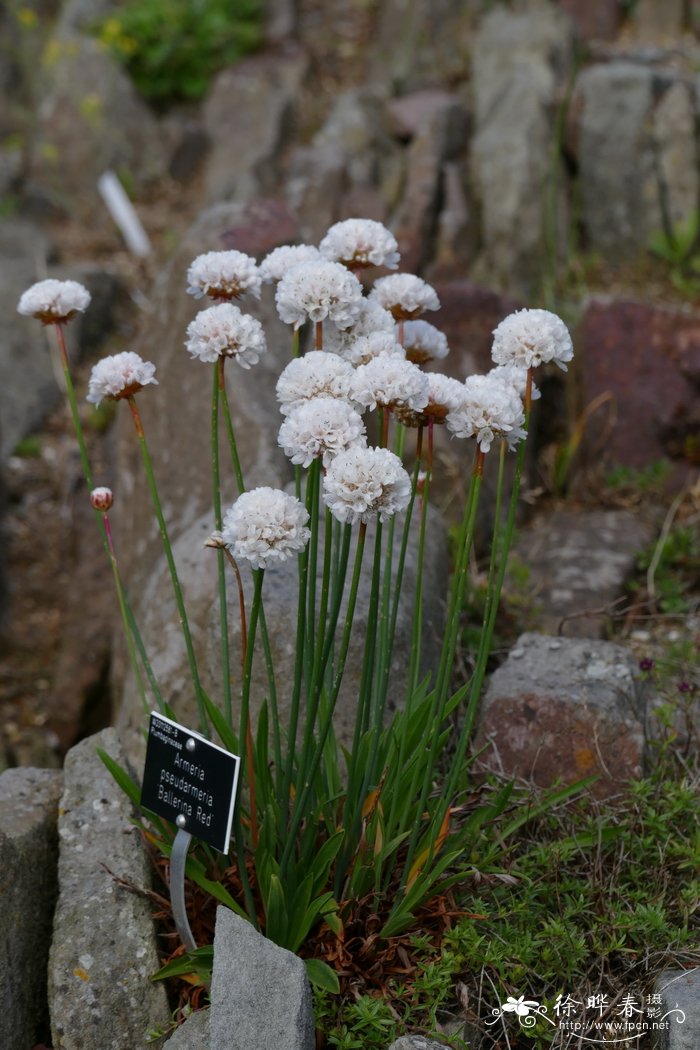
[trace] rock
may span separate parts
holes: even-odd
[[[583,225],[590,248],[609,258],[618,259],[631,258],[648,244],[650,234],[663,226],[655,164],[652,116],[657,75],[654,69],[627,61],[614,61],[589,67],[579,77],[576,89],[580,96],[578,147]]]
[[[442,164],[461,151],[466,135],[466,116],[463,105],[456,97],[445,94],[441,105],[429,111],[408,148],[406,160],[406,175],[401,199],[391,221],[391,227],[397,239],[401,256],[401,269],[413,273],[420,272],[430,255],[434,237],[442,186]]]
[[[422,131],[429,124],[448,106],[457,99],[444,90],[428,89],[399,96],[390,100],[387,104],[387,114],[392,133],[400,139],[410,140]]]
[[[450,1050],[445,1044],[417,1035],[407,1035],[399,1038],[392,1043],[388,1050]]]
[[[602,40],[607,41],[614,40],[621,25],[623,14],[619,0],[558,0],[558,6],[570,16],[576,28],[577,34],[584,40]]]
[[[471,156],[475,190],[480,198],[482,217],[482,256],[479,270],[502,290],[530,293],[539,281],[544,252],[545,204],[547,195],[542,193],[542,187],[562,182],[551,153],[556,105],[571,64],[572,32],[570,20],[555,8],[536,6],[524,12],[512,12],[499,5],[484,17],[472,45],[475,122]]]
[[[536,588],[530,626],[543,632],[578,637],[602,637],[609,623],[612,603],[623,595],[625,584],[635,567],[636,557],[653,539],[654,530],[650,522],[641,520],[639,515],[625,510],[575,510],[559,509],[533,522],[519,534],[511,555],[519,565],[525,565]]]
[[[457,161],[446,161],[442,167],[442,205],[437,219],[433,259],[426,271],[426,278],[431,284],[460,279],[477,256],[479,240],[479,220],[474,203],[467,190],[467,178],[463,164]]]
[[[697,219],[697,205],[700,192],[700,174],[698,170],[698,152],[695,137],[695,115],[689,86],[681,81],[676,81],[664,93],[655,109],[653,117],[653,135],[659,172],[661,205],[664,221],[664,229],[674,232],[687,229],[690,223]]]
[[[687,6],[684,0],[665,0],[660,4],[655,0],[637,0],[630,12],[630,29],[640,38],[653,40],[654,42],[676,40],[687,27],[686,20],[686,14]]]
[[[306,55],[296,46],[289,45],[281,52],[247,57],[217,76],[204,105],[204,128],[211,144],[204,177],[206,200],[211,203],[227,200],[248,200],[272,190],[278,178],[277,164],[280,151],[289,134],[294,104],[307,72],[308,62]]]
[[[0,912],[0,1045],[6,1050],[26,1050],[48,1035],[48,1017],[46,1003],[46,971],[57,885],[56,879],[58,851],[57,830],[58,804],[62,788],[62,777],[59,771],[24,768],[7,770],[0,775],[0,896],[3,903]]]
[[[287,1050],[314,1050],[315,1043],[311,993],[303,961],[297,956],[279,947],[259,934],[250,923],[226,908],[218,907],[214,946],[214,964],[211,989],[210,1044],[213,1050],[237,1046],[252,1050],[268,1050],[273,1047],[283,1047]]]
[[[389,3],[380,5],[376,34],[369,61],[369,78],[371,83],[404,93],[436,88],[441,90],[445,84],[467,80],[470,65],[468,42],[475,17],[475,4],[466,4],[461,0],[433,0],[430,4],[415,2]]]
[[[586,441],[589,457],[610,464],[639,468],[669,456],[692,463],[695,445],[692,430],[678,443],[678,435],[684,435],[684,425],[690,421],[697,396],[691,363],[700,357],[700,320],[695,313],[626,300],[610,301],[595,298],[587,304],[577,334],[578,361],[581,369],[584,404],[608,393],[614,398],[615,414],[611,417],[605,405],[601,406],[602,418],[614,420],[612,428],[606,423],[595,425],[596,415],[587,431]]]
[[[604,798],[623,790],[629,778],[641,776],[644,753],[643,703],[635,681],[636,663],[625,648],[608,642],[585,639],[554,638],[527,632],[519,638],[505,663],[494,672],[482,703],[474,751],[490,745],[484,757],[486,764],[509,777],[521,777],[547,788],[558,782],[568,785],[594,773],[598,778],[588,789],[595,797]]]
[[[210,1010],[200,1010],[191,1015],[166,1041],[167,1050],[215,1050],[210,1041]]]
[[[66,32],[55,34],[51,46],[52,63],[48,68],[29,160],[30,189],[43,195],[79,220],[106,227],[112,222],[97,189],[97,178],[108,169],[126,172],[137,192],[166,173],[167,160],[158,123],[151,110],[138,94],[128,75],[111,55],[94,39]]]
[[[689,970],[665,970],[657,977],[654,987],[654,993],[661,997],[661,1004],[659,1018],[666,1016],[668,1027],[654,1033],[653,1045],[655,1050],[695,1050],[700,1043],[700,969],[696,968]]]
[[[291,37],[295,37],[298,17],[297,0],[264,0],[264,8],[266,25],[265,34],[267,42],[271,45],[276,45],[285,42]]]
[[[340,204],[348,188],[345,158],[341,150],[331,145],[296,148],[293,152],[289,166],[285,189],[288,203],[299,218],[301,238],[305,243],[318,244],[330,226],[340,218]]]
[[[148,860],[135,825],[132,807],[95,752],[101,746],[123,767],[127,764],[111,728],[79,743],[66,757],[59,823],[59,891],[49,963],[49,999],[54,1050],[128,1050],[145,1045],[148,1030],[169,1024],[170,1013],[164,986],[149,979],[159,966],[150,905],[118,883],[105,868],[135,887],[148,887],[150,880]]]

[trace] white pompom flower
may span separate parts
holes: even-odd
[[[320,458],[325,469],[329,467],[333,459],[340,453],[352,448],[366,445],[366,437],[364,425],[360,416],[349,403],[335,398],[319,397],[304,402],[291,412],[281,425],[277,442],[293,463],[307,468],[316,459]]]
[[[383,266],[393,270],[397,267],[400,259],[397,242],[393,234],[382,224],[374,220],[355,218],[350,218],[336,223],[331,226],[319,245],[320,253],[329,260],[339,262],[352,271],[373,266]]]
[[[489,374],[508,383],[514,387],[521,398],[524,398],[526,391],[527,377],[528,369],[512,364],[508,365],[499,365],[490,370]],[[541,392],[533,381],[531,385],[531,400],[536,400],[541,398]]]
[[[350,358],[347,352],[353,342],[357,339],[380,333],[394,334],[396,326],[392,315],[371,299],[363,298],[358,305],[356,317],[352,325],[344,330],[339,328],[332,322],[325,323],[323,335],[324,341],[324,350],[328,352],[337,353]]]
[[[573,357],[573,348],[570,334],[564,322],[554,313],[540,309],[524,309],[507,316],[493,332],[492,358],[495,364],[502,365],[511,364],[526,368],[534,368],[553,361],[563,370],[567,371],[567,364]]]
[[[412,427],[426,426],[430,424],[444,424],[448,413],[456,409],[461,404],[464,384],[457,380],[438,373],[426,373],[428,384],[428,400],[426,406],[420,411],[402,408],[396,410],[396,417],[403,424]]]
[[[321,254],[315,246],[303,244],[301,245],[283,245],[272,250],[261,262],[259,269],[263,283],[279,282],[289,270],[302,263],[321,259]]]
[[[428,404],[428,378],[416,365],[406,361],[402,353],[381,354],[355,370],[351,387],[351,398],[366,409],[374,409],[378,406],[384,408],[407,408],[418,412]]]
[[[236,560],[247,560],[254,569],[264,569],[271,565],[280,563],[304,549],[311,535],[307,525],[309,518],[307,510],[297,499],[281,490],[263,486],[241,494],[224,516],[220,538]],[[219,541],[218,533],[215,538]]]
[[[232,357],[243,369],[248,369],[257,363],[267,348],[264,330],[260,322],[251,316],[245,314],[235,305],[229,302],[222,302],[202,311],[188,324],[185,346],[192,356],[206,363],[213,363],[220,357]]]
[[[293,324],[296,330],[306,321],[320,322],[330,319],[340,328],[347,328],[355,322],[362,297],[362,286],[356,277],[340,264],[324,260],[305,262],[290,269],[277,284],[276,301],[279,316],[284,323]]]
[[[440,306],[438,297],[434,289],[421,278],[415,275],[402,273],[390,275],[376,281],[369,297],[391,313],[397,321],[413,320],[428,310],[437,310]]]
[[[281,374],[276,385],[276,393],[282,414],[287,415],[304,402],[319,397],[327,397],[348,400],[353,372],[351,364],[337,355],[318,351],[311,351],[302,357],[291,360]]]
[[[377,331],[364,336],[360,336],[349,342],[340,355],[353,366],[358,366],[366,364],[382,354],[398,354],[405,359],[405,353],[403,348],[397,341],[393,332]]]
[[[487,453],[496,438],[505,438],[511,451],[527,434],[523,428],[525,420],[522,402],[515,388],[510,384],[490,375],[475,375],[467,378],[463,386],[461,398],[446,416],[447,429],[457,437],[475,437],[481,452]]]
[[[422,319],[405,321],[403,336],[403,345],[407,359],[417,364],[423,364],[429,361],[442,359],[446,357],[449,351],[448,342],[445,334],[428,322]]]
[[[344,523],[366,522],[377,514],[382,522],[405,509],[409,502],[411,488],[410,479],[397,455],[385,448],[354,448],[340,454],[333,460],[323,479],[323,499],[335,518]]]
[[[159,383],[154,377],[155,365],[145,361],[136,352],[126,351],[102,359],[93,367],[88,386],[87,401],[98,406],[103,399],[116,400],[128,398],[147,385]]]
[[[21,315],[33,317],[41,321],[44,325],[66,323],[78,312],[84,312],[90,304],[91,296],[87,289],[77,281],[69,280],[46,279],[35,284],[25,291],[20,298],[17,309]]]
[[[194,259],[187,272],[187,292],[197,298],[201,298],[205,295],[215,300],[224,300],[239,299],[248,294],[259,299],[261,291],[261,278],[259,270],[253,258],[237,250],[205,252]]]

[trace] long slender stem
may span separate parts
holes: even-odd
[[[131,631],[125,603],[125,598],[118,567],[109,518],[108,514],[104,513],[102,517],[109,550],[110,562],[123,625],[131,664],[134,670],[138,692],[141,698],[144,713],[148,714],[149,708],[146,698],[144,685],[135,649],[134,639]]]
[[[224,551],[219,548],[216,552],[218,584],[220,645],[224,714],[228,724],[232,725],[232,701],[227,599]],[[212,481],[215,528],[220,531],[222,527],[222,510],[218,429],[220,392],[224,387],[224,369],[225,357],[219,356],[214,374],[213,381],[211,421],[211,447]]]
[[[200,721],[203,732],[208,732],[208,721],[196,660],[192,638],[177,570],[159,496],[151,459],[139,411],[134,396],[132,395],[127,399],[133,417],[148,483],[170,574],[181,627],[186,648],[190,670],[198,706]]]
[[[257,815],[255,811],[255,777],[250,719],[250,698],[252,679],[252,670],[256,633],[260,609],[264,570],[258,568],[254,573],[254,589],[249,628],[246,641],[246,649],[242,684],[239,741],[246,741],[246,758],[242,759],[241,776],[245,777],[247,765],[249,792],[250,813],[253,847],[257,845],[258,832],[257,827]]]

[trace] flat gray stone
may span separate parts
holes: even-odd
[[[388,1050],[450,1050],[445,1044],[417,1035],[409,1035],[401,1037],[392,1043]]]
[[[611,604],[623,594],[626,582],[634,569],[637,556],[652,540],[654,532],[653,524],[628,510],[557,510],[522,530],[513,548],[512,563],[526,566],[530,572],[524,587],[534,604],[530,625],[546,633],[580,637],[602,637],[609,619]]]
[[[49,999],[54,1050],[134,1050],[145,1045],[149,1030],[169,1024],[170,1013],[164,985],[149,978],[160,966],[149,902],[116,883],[105,868],[139,888],[150,886],[149,864],[133,819],[133,809],[95,752],[100,746],[125,768],[126,761],[113,729],[107,729],[73,747],[66,758],[59,822],[59,891],[49,963]]]
[[[24,768],[6,770],[0,777],[0,968],[0,1046],[5,1050],[26,1050],[44,1037],[48,1024],[46,1005],[46,973],[53,913],[57,892],[58,839],[57,834],[58,804],[62,788],[62,774],[56,770]]]
[[[210,1010],[201,1010],[191,1015],[166,1041],[167,1050],[210,1050],[211,1045],[209,1036],[210,1030]]]
[[[680,80],[671,85],[665,92],[655,108],[653,120],[653,131],[661,184],[660,201],[665,220],[665,228],[675,231],[687,229],[695,215],[700,186],[695,135],[695,116],[691,86]]]
[[[665,1020],[669,1027],[654,1032],[654,1050],[696,1050],[700,1044],[700,966],[690,970],[664,970],[655,981],[654,992],[661,996],[660,1016],[668,1015]]]
[[[518,639],[504,664],[493,673],[481,706],[474,750],[488,746],[483,761],[507,776],[522,777],[546,788],[558,781],[568,784],[593,774],[599,777],[590,789],[597,797],[606,797],[623,789],[628,780],[641,775],[644,755],[644,700],[636,681],[637,662],[625,648],[609,642],[586,639],[555,638],[527,632]]]
[[[314,1050],[315,1042],[311,993],[304,963],[299,957],[277,946],[254,930],[252,925],[226,908],[218,907],[214,946],[214,963],[211,992],[210,1033],[210,1050],[270,1050],[277,1047],[286,1050]]]

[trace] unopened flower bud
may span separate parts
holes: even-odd
[[[91,505],[94,509],[103,513],[107,513],[111,508],[113,504],[113,495],[112,490],[107,487],[98,487],[93,489],[90,495],[90,499]]]

